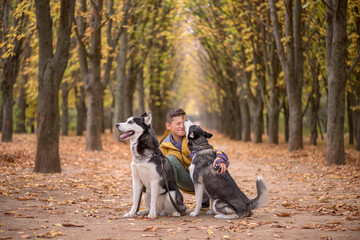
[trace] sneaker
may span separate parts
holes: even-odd
[[[202,202],[202,206],[201,207],[202,209],[206,209],[210,207],[210,200],[208,197],[206,200],[205,198]]]

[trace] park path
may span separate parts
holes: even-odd
[[[346,150],[348,164],[344,166],[325,166],[325,146],[314,147],[306,145],[304,150],[288,153],[286,144],[277,145],[246,143],[231,140],[217,133],[210,142],[215,146],[227,153],[231,162],[229,171],[235,180],[248,197],[253,198],[256,194],[255,180],[257,175],[262,175],[269,190],[269,206],[256,209],[252,217],[233,220],[218,220],[202,212],[195,218],[188,215],[179,218],[167,217],[159,217],[153,220],[142,216],[126,220],[122,216],[130,209],[132,192],[130,165],[131,158],[128,143],[122,143],[112,139],[112,135],[108,133],[103,136],[104,151],[96,152],[85,152],[85,137],[60,137],[60,151],[63,170],[61,174],[38,174],[32,173],[36,142],[36,135],[15,135],[12,143],[0,143],[0,168],[1,172],[0,199],[0,239],[38,239],[43,238],[68,239],[246,239],[360,239],[360,154],[350,149]],[[189,213],[194,207],[194,195],[183,194]]]

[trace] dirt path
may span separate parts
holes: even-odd
[[[241,189],[252,199],[255,195],[255,178],[260,173],[266,182],[270,193],[268,206],[254,210],[253,217],[234,220],[218,220],[201,212],[199,217],[193,218],[188,215],[179,218],[167,217],[159,217],[154,220],[143,217],[127,219],[122,217],[130,208],[132,194],[129,145],[112,140],[112,136],[108,134],[103,136],[104,152],[84,152],[85,139],[78,137],[62,137],[60,150],[63,172],[59,174],[32,174],[36,139],[35,135],[15,135],[13,143],[0,143],[0,150],[0,206],[0,239],[40,239],[44,238],[69,239],[253,239],[360,239],[360,154],[350,150],[346,150],[348,165],[338,167],[325,165],[325,146],[315,147],[306,146],[304,150],[288,153],[286,144],[275,145],[244,143],[230,140],[217,134],[212,140],[212,144],[223,150],[228,154],[231,164],[229,170]],[[184,194],[188,214],[194,207],[194,196]]]

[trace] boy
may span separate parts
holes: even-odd
[[[188,170],[192,160],[191,157],[191,153],[188,147],[184,125],[184,123],[187,119],[185,111],[180,108],[176,108],[169,111],[167,115],[166,124],[166,130],[163,136],[160,141],[160,149],[164,155],[168,158],[174,170],[175,179],[179,188],[183,191],[194,195],[194,186],[191,179],[190,174]],[[221,169],[217,170],[222,174],[225,173],[229,164],[227,155],[221,151],[214,149],[216,153],[216,158],[213,163],[213,166],[218,165]],[[202,206],[204,208],[209,208],[209,198],[207,195],[204,199]]]

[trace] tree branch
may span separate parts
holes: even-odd
[[[86,49],[86,47],[83,41],[82,40],[82,39],[78,30],[78,25],[76,21],[76,20],[75,16],[73,19],[75,32],[76,34],[76,36],[80,45],[80,46],[86,54],[89,59],[91,59],[91,55],[89,53]]]
[[[354,61],[352,65],[349,69],[346,74],[346,80],[349,76],[350,77],[351,74],[357,64],[360,60],[360,51],[359,51],[357,56]]]

